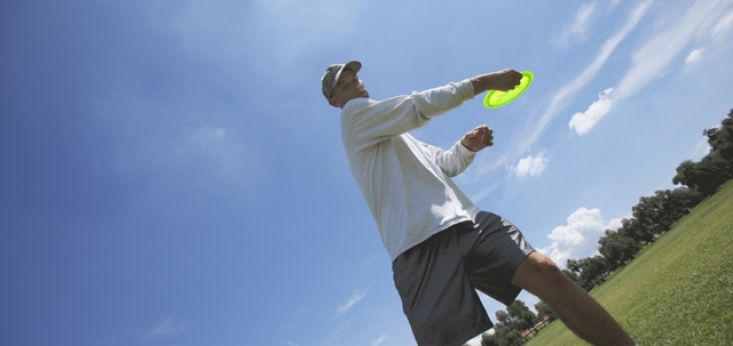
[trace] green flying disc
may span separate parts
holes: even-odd
[[[516,87],[508,91],[490,90],[486,95],[483,102],[486,108],[493,109],[501,107],[513,101],[525,91],[532,83],[534,76],[531,71],[526,70],[520,72],[522,75],[520,82]]]

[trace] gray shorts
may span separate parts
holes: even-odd
[[[519,229],[506,220],[493,213],[481,212],[476,216],[476,222],[463,222],[438,233],[428,239],[399,255],[393,263],[394,282],[403,303],[403,310],[409,321],[418,345],[460,345],[493,326],[477,294],[476,289],[509,306],[522,290],[511,283],[512,278],[522,260],[534,250],[524,239]]]

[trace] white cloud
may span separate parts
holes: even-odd
[[[361,289],[355,290],[351,297],[344,303],[337,306],[337,312],[340,316],[345,314],[358,303],[365,298],[368,288],[364,288],[366,289]]]
[[[389,339],[386,335],[382,335],[373,341],[371,345],[374,346],[378,346],[380,345]]]
[[[581,207],[571,214],[567,219],[567,224],[555,227],[547,237],[552,243],[547,247],[538,250],[548,256],[561,267],[565,267],[567,259],[572,258],[578,259],[593,255],[597,250],[597,243],[599,238],[604,235],[604,231],[610,229],[616,229],[621,227],[621,218],[613,219],[606,222],[600,210],[596,208],[592,209]]]
[[[528,156],[519,160],[518,164],[513,169],[517,176],[521,177],[528,175],[533,176],[537,176],[541,174],[545,170],[548,160],[545,156],[545,152],[543,151],[535,156],[531,155]]]
[[[599,94],[598,100],[592,103],[585,112],[581,112],[574,114],[569,124],[570,128],[575,130],[580,135],[584,135],[602,118],[609,112],[614,102],[613,95],[613,88],[608,88]]]
[[[703,53],[705,49],[703,48],[698,48],[696,49],[695,49],[690,52],[685,60],[686,65],[687,64],[691,64],[699,62],[702,59]]]
[[[177,336],[185,332],[186,328],[180,321],[172,316],[167,316],[156,323],[154,327],[150,329],[147,333],[148,337],[164,338],[168,338]]]
[[[590,3],[584,4],[579,8],[572,23],[563,28],[562,32],[554,39],[555,43],[561,46],[567,46],[572,41],[581,40],[585,39],[587,29],[596,6],[596,1]]]

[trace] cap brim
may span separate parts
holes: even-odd
[[[341,69],[343,70],[347,69],[352,71],[356,73],[359,72],[362,66],[361,62],[354,60],[355,61],[350,61],[347,63],[343,65],[345,66]]]
[[[353,73],[358,73],[360,70],[362,66],[361,62],[354,60],[348,62],[341,67],[337,73],[334,79],[333,85],[331,89],[333,90],[336,86],[337,85],[340,78],[341,74],[344,70],[349,70],[355,72]]]

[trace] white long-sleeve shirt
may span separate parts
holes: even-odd
[[[470,79],[432,89],[378,101],[366,98],[358,98],[348,101],[343,108],[341,117],[342,139],[353,175],[359,186],[375,219],[383,242],[392,260],[396,259],[401,253],[425,240],[434,234],[463,221],[473,220],[478,210],[450,178],[462,172],[473,160],[475,153],[467,149],[458,141],[448,151],[423,143],[407,133],[425,124],[433,117],[458,106],[475,95]]]

